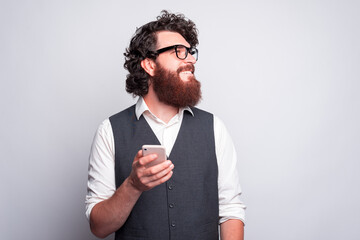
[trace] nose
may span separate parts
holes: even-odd
[[[189,52],[188,55],[186,59],[184,60],[188,63],[190,63],[195,64],[196,62],[196,60],[194,56],[192,56]]]

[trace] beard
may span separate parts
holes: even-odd
[[[195,66],[191,64],[178,68],[177,72],[167,70],[158,64],[155,70],[154,75],[151,79],[151,83],[153,84],[153,88],[159,100],[159,101],[171,106],[178,108],[182,108],[188,106],[193,107],[200,101],[201,97],[201,85],[199,81],[192,75],[188,77],[187,81],[183,81],[180,77],[180,73],[183,71],[190,71],[194,74]]]

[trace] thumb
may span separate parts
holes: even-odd
[[[142,151],[143,150],[139,150],[134,159],[133,162],[136,162],[143,156]]]

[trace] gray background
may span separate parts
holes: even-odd
[[[0,239],[97,239],[91,235],[84,213],[89,149],[96,129],[102,120],[136,102],[124,89],[126,72],[123,68],[123,52],[136,28],[156,17],[162,8],[184,13],[196,23],[200,31],[199,59],[196,74],[203,86],[203,100],[199,106],[214,113],[224,121],[233,138],[239,157],[243,199],[248,206],[247,213],[246,239],[314,239],[359,239],[360,188],[359,184],[360,102],[359,90],[360,70],[360,1],[319,1],[238,1],[145,1],[141,2],[105,1],[79,1],[17,0],[0,2],[0,76],[1,80],[0,109],[1,145],[0,179],[1,184],[0,211]]]

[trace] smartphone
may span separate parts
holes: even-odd
[[[150,167],[158,164],[165,161],[167,159],[166,154],[166,150],[164,146],[160,145],[144,145],[142,146],[142,150],[143,156],[145,156],[151,154],[157,154],[158,158],[151,162],[146,165],[146,167]]]

